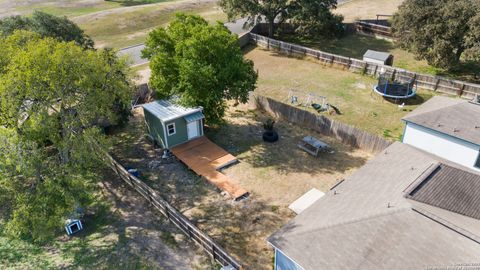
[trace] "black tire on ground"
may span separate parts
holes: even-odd
[[[272,131],[268,131],[264,132],[262,137],[265,142],[274,142],[278,141],[279,137],[277,133],[278,132]]]

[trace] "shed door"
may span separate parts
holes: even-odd
[[[194,121],[187,124],[187,128],[188,138],[189,140],[196,137],[200,136],[199,121],[197,120],[198,121]]]

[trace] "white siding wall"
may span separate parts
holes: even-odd
[[[275,250],[275,265],[274,270],[304,270],[304,269],[288,257],[281,252],[280,250],[276,249]]]
[[[427,128],[411,123],[407,123],[403,138],[403,143],[411,145],[440,157],[473,169],[478,170],[480,169],[473,167],[479,155],[480,146],[458,139],[453,137]]]

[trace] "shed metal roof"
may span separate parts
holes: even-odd
[[[381,52],[372,50],[367,50],[367,51],[363,56],[364,58],[368,58],[377,60],[385,62],[386,61],[393,55],[390,54],[385,52]]]
[[[464,100],[441,97],[434,97],[402,119],[405,121],[410,122],[469,142],[480,146],[480,105],[471,103]],[[448,101],[445,99],[451,99]]]
[[[199,111],[185,116],[184,115],[184,119],[185,119],[187,123],[193,122],[198,120],[203,119],[205,118],[202,112]]]
[[[201,114],[202,109],[201,107],[193,108],[187,108],[173,103],[169,101],[163,100],[156,100],[158,101],[151,102],[143,105],[143,108],[151,113],[163,122],[169,121],[194,114],[198,112]]]

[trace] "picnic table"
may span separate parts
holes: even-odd
[[[302,139],[302,140],[298,145],[298,147],[310,154],[316,157],[317,157],[321,150],[322,151],[326,151],[330,149],[330,146],[326,143],[323,142],[318,139],[311,136],[307,136]]]

